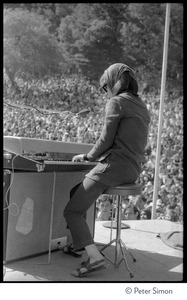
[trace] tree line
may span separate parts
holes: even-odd
[[[155,87],[160,85],[162,66],[166,3],[5,3],[4,8],[4,69],[13,86],[16,76],[23,78],[38,78],[47,75],[54,75],[81,74],[94,81],[98,81],[104,70],[111,64],[117,62],[126,63],[136,70],[137,77],[141,82],[149,83]],[[181,87],[183,75],[183,3],[172,3],[171,8],[167,76],[167,82],[174,87]]]

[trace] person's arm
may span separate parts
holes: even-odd
[[[94,161],[97,159],[108,150],[112,147],[116,134],[119,122],[120,122],[121,115],[122,113],[119,100],[114,98],[111,98],[107,103],[106,108],[106,112],[105,121],[100,137],[97,141],[96,143],[90,151],[86,156],[86,158],[90,161]]]

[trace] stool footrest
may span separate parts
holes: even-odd
[[[112,221],[114,222],[110,221],[109,222],[105,222],[103,225],[104,227],[111,228],[111,225],[113,229],[117,229],[117,221]],[[121,229],[128,229],[131,227],[127,224],[121,223]]]

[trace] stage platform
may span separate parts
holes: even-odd
[[[70,275],[71,271],[76,269],[79,265],[86,257],[85,252],[81,258],[75,258],[66,254],[61,251],[55,251],[51,253],[50,265],[48,262],[48,254],[38,256],[7,264],[4,278],[4,282],[23,282],[27,281],[34,282],[76,282],[183,282],[183,248],[179,250],[167,245],[161,238],[156,235],[160,234],[175,231],[183,232],[183,225],[168,221],[162,220],[130,220],[122,222],[131,226],[129,229],[122,229],[121,234],[123,241],[137,260],[135,263],[127,252],[126,256],[129,266],[135,276],[131,279],[123,261],[118,268],[117,268],[106,259],[107,268],[97,272],[91,273],[85,277],[77,278]],[[95,242],[99,245],[100,243],[105,244],[109,242],[110,236],[110,229],[103,226],[106,221],[95,221]],[[114,253],[114,243],[111,247],[106,249],[105,253],[112,258]],[[113,237],[114,239],[116,230],[113,228]]]

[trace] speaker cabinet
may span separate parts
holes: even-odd
[[[49,248],[49,239],[52,201],[53,189],[53,185],[55,184],[54,208],[53,213],[53,222],[52,239],[64,237],[67,235],[66,223],[63,215],[63,211],[69,199],[70,190],[78,183],[82,181],[85,175],[83,172],[78,172],[56,173],[56,180],[53,173],[39,173],[21,172],[12,174],[13,179],[9,194],[9,209],[4,222],[6,225],[4,228],[4,233],[5,237],[4,242],[6,245],[6,262],[12,261],[47,252]],[[94,237],[95,211],[95,205],[92,205],[87,214],[87,222]]]

